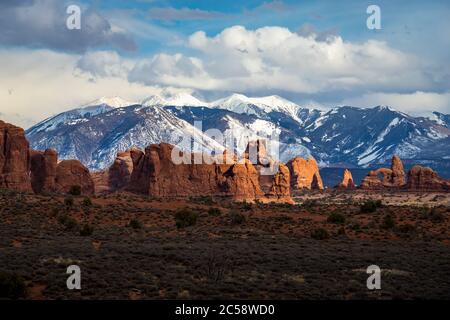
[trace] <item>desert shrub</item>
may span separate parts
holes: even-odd
[[[340,227],[337,232],[338,235],[346,235],[346,232],[344,227]]]
[[[200,203],[202,204],[209,205],[213,205],[215,203],[212,197],[213,196],[198,196],[196,197],[191,197],[188,199],[192,202]]]
[[[361,213],[372,213],[374,212],[382,205],[381,200],[375,200],[377,201],[372,200],[368,200],[361,205],[360,208]]]
[[[317,201],[316,199],[307,199],[303,202],[302,206],[306,208],[310,208],[316,206],[318,202]]]
[[[229,216],[231,224],[235,225],[239,225],[245,223],[246,219],[246,216],[243,214],[237,211],[234,211],[230,213]]]
[[[85,206],[89,207],[92,206],[92,201],[89,197],[85,197],[83,200],[82,205]]]
[[[387,229],[391,229],[395,227],[395,221],[391,214],[388,214],[383,217],[382,226],[382,228]]]
[[[64,226],[66,230],[72,230],[78,227],[78,222],[73,218],[67,215],[63,215],[58,218],[59,223],[63,225]]]
[[[188,208],[182,208],[184,209],[180,209],[175,213],[175,217],[176,223],[177,228],[183,228],[195,225],[198,217],[198,213]]]
[[[345,216],[341,214],[337,213],[332,213],[328,216],[327,221],[327,222],[339,224],[345,223]]]
[[[361,225],[359,223],[355,222],[354,222],[350,224],[349,227],[350,229],[354,231],[358,231],[361,230]]]
[[[84,224],[80,231],[80,236],[90,236],[92,235],[94,230],[93,226],[92,226],[88,224]]]
[[[81,186],[79,185],[72,185],[69,190],[69,194],[74,195],[72,196],[77,196],[81,195]]]
[[[252,203],[247,203],[249,202],[244,201],[241,206],[242,210],[247,211],[251,210],[253,206]]]
[[[399,225],[396,230],[400,233],[406,235],[413,233],[416,231],[416,227],[414,225],[410,224],[401,224],[403,225]]]
[[[26,293],[26,286],[23,278],[18,275],[14,273],[0,272],[0,299],[17,299],[25,297]]]
[[[128,226],[134,229],[141,229],[143,226],[141,221],[135,218],[131,219]]]
[[[434,208],[430,210],[428,217],[431,221],[436,223],[443,222],[445,219],[444,215],[441,213],[435,208]]]
[[[316,228],[311,232],[311,236],[313,239],[320,240],[324,240],[329,238],[329,234],[327,230],[322,228]]]
[[[74,203],[74,201],[73,197],[66,197],[64,200],[64,202],[65,206],[70,207],[72,207]]]
[[[221,214],[221,210],[218,208],[217,208],[211,207],[213,208],[209,208],[208,211],[208,215],[213,216],[219,216]]]

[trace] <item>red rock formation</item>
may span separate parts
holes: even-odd
[[[108,170],[104,170],[100,171],[90,172],[91,179],[93,180],[94,186],[95,194],[106,193],[114,191],[110,188],[109,183],[109,174]]]
[[[401,188],[405,186],[405,173],[403,167],[402,161],[398,156],[394,155],[392,159],[391,169],[385,168],[380,168],[374,171],[370,171],[368,175],[364,178],[361,184],[361,188],[366,189],[396,188]],[[380,174],[382,177],[382,181],[379,177]]]
[[[23,129],[4,122],[0,120],[0,188],[5,188],[18,191],[26,192],[30,192],[32,191],[29,173],[30,167],[30,157],[29,144],[25,137],[25,134]]]
[[[305,188],[308,189],[318,189],[322,190],[324,188],[317,163],[313,158],[306,160],[297,156],[296,158],[292,159],[287,163],[290,173],[291,186],[293,190],[297,190]]]
[[[219,182],[219,193],[233,198],[239,201],[244,201],[263,200],[264,196],[264,193],[261,188],[259,178],[259,174],[256,168],[249,160],[244,158],[244,159],[228,168],[228,170],[224,170],[225,166],[221,165],[220,167],[218,180]]]
[[[268,176],[270,183],[265,193],[262,189],[260,183],[260,174],[257,167],[244,157],[241,161],[237,162],[234,156],[232,163],[226,163],[198,164],[188,163],[197,155],[181,152],[173,146],[165,143],[151,145],[146,148],[144,154],[137,154],[133,161],[133,170],[127,190],[159,197],[171,197],[202,196],[206,195],[217,196],[227,196],[239,201],[252,201],[256,200],[267,201],[273,199],[277,201],[291,201],[288,186],[286,192],[286,181],[289,181],[289,175],[285,168],[280,164],[281,170],[273,176]],[[174,163],[172,154],[177,155],[179,159],[184,159],[184,163]],[[227,153],[219,157],[226,157]]]
[[[285,164],[279,163],[278,169],[277,173],[273,176],[272,180],[272,184],[269,191],[266,195],[269,199],[273,198],[285,202],[293,203],[293,200],[291,199],[290,190],[291,189],[290,184],[290,173],[289,169]]]
[[[31,184],[34,192],[37,193],[54,192],[56,189],[55,181],[56,177],[57,159],[57,152],[52,149],[48,149],[44,151],[45,152],[32,150],[31,153]]]
[[[117,190],[123,188],[129,183],[132,171],[133,171],[133,164],[132,153],[135,154],[141,150],[131,149],[133,150],[127,150],[123,152],[119,152],[113,164],[109,169],[109,185],[113,190]]]
[[[55,180],[57,192],[67,193],[73,185],[77,185],[81,187],[81,193],[87,195],[94,193],[94,183],[88,169],[78,160],[63,160],[57,165],[56,170],[56,176]]]
[[[343,189],[354,189],[355,187],[354,181],[351,172],[347,169],[345,169],[344,172],[342,181],[339,183],[337,187]]]
[[[125,151],[118,153],[112,165],[106,170],[91,173],[91,176],[94,182],[95,186],[95,192],[98,193],[116,191],[121,190],[127,186],[130,180],[133,169],[133,158],[140,157],[142,153],[141,149],[136,148],[132,148]]]
[[[361,184],[361,188],[364,189],[370,189],[372,190],[379,189],[383,188],[383,184],[379,177],[378,176],[378,171],[376,170],[371,170],[366,177],[362,180]]]
[[[392,173],[391,175],[391,179],[390,183],[394,186],[401,187],[405,185],[406,183],[406,178],[404,169],[403,164],[400,158],[396,155],[394,155],[392,159],[391,168]]]
[[[424,167],[417,165],[409,170],[408,175],[407,190],[430,191],[450,191],[450,181],[444,179],[438,176],[438,174],[429,167]]]
[[[233,152],[226,149],[225,149],[223,153],[221,155],[217,155],[216,158],[216,163],[221,164],[225,164],[230,165],[235,164],[238,160],[238,156]]]
[[[271,160],[267,153],[266,143],[265,140],[259,139],[257,139],[257,140],[249,142],[244,153],[244,158],[250,160],[252,164],[257,165],[269,166]]]

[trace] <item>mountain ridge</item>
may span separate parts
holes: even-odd
[[[202,121],[202,130],[219,129],[227,138],[233,135],[238,136],[244,131],[256,138],[272,134],[279,134],[280,159],[284,161],[295,156],[314,157],[322,167],[329,166],[367,167],[384,162],[396,153],[407,159],[415,159],[424,158],[428,161],[442,161],[450,156],[450,151],[442,149],[450,138],[449,116],[441,113],[433,113],[434,117],[414,117],[387,106],[379,106],[371,108],[361,108],[346,106],[323,110],[305,108],[278,96],[251,98],[237,94],[207,103],[188,94],[167,95],[159,96],[152,96],[139,103],[126,106],[102,104],[95,106],[85,106],[64,112],[46,119],[25,131],[33,148],[38,149],[55,148],[62,158],[77,158],[92,169],[103,169],[113,161],[115,153],[133,146],[144,147],[148,144],[161,142],[176,143],[172,134],[185,135],[197,129],[193,126],[196,121]],[[211,139],[201,132],[197,132],[202,146],[210,151],[218,146]],[[242,151],[242,146],[237,145],[237,151]],[[126,101],[121,98],[115,101]],[[184,104],[195,104],[190,107]]]

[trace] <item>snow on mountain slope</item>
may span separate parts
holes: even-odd
[[[91,169],[95,170],[102,169],[110,165],[118,152],[135,146],[143,149],[150,144],[164,142],[175,144],[181,147],[190,147],[191,140],[182,140],[183,137],[192,137],[199,149],[208,151],[215,150],[223,150],[223,147],[205,135],[196,128],[163,108],[155,106],[151,107],[143,107],[139,105],[107,111],[71,125],[60,125],[50,135],[43,131],[27,131],[28,138],[33,148],[40,150],[48,148],[53,148],[57,150],[60,159],[77,158]]]
[[[193,96],[187,93],[179,93],[175,94],[163,93],[160,95],[153,95],[145,99],[142,103],[143,106],[180,106],[178,107],[185,106],[205,106],[209,105],[205,102],[201,101]]]
[[[219,129],[223,134],[223,139],[228,146],[230,141],[234,141],[235,145],[232,149],[241,154],[245,149],[249,140],[262,139],[270,140],[273,145],[272,155],[285,162],[296,156],[302,156],[307,158],[311,156],[310,150],[306,147],[301,139],[295,139],[291,138],[296,135],[289,127],[283,126],[271,121],[260,119],[254,115],[236,113],[222,109],[198,108],[169,108],[170,111],[180,118],[185,120],[190,123],[201,120],[203,132],[212,129]],[[277,151],[278,155],[274,154]]]
[[[433,121],[440,125],[450,128],[450,116],[449,114],[445,114],[438,112],[432,112],[430,116],[428,118]]]
[[[419,153],[421,148],[435,143],[435,141],[450,136],[450,130],[428,120],[412,117],[388,107],[382,106],[366,109],[345,106],[332,109],[326,112],[321,112],[319,116],[305,121],[302,134],[311,140],[313,154],[322,154],[321,159],[329,163],[349,163],[359,166],[367,166],[374,163],[384,162],[395,154],[408,158],[415,158]]]
[[[103,97],[99,99],[92,101],[91,102],[84,105],[80,106],[80,108],[96,106],[108,106],[113,108],[117,108],[126,107],[132,105],[138,104],[139,103],[135,102],[128,101],[120,97],[116,96],[112,97]]]
[[[48,118],[27,130],[31,135],[35,134],[41,131],[49,132],[55,130],[60,124],[73,125],[88,120],[86,119],[109,111],[115,108],[119,108],[129,106],[135,104],[135,103],[127,101],[119,97],[115,97],[109,98],[103,97],[99,99],[83,105],[77,108],[56,115]]]
[[[275,95],[263,97],[250,97],[240,94],[234,94],[228,97],[214,101],[208,104],[212,108],[217,108],[224,109],[238,113],[260,115],[263,113],[277,112],[284,113],[290,116],[295,120],[300,121],[298,117],[298,112],[300,108],[297,104]]]

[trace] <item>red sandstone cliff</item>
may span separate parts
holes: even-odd
[[[317,163],[313,158],[306,160],[300,157],[296,157],[287,163],[287,167],[289,168],[290,174],[291,187],[293,190],[297,190],[305,188],[308,189],[318,189],[322,190],[324,188]]]
[[[25,137],[24,129],[4,122],[0,120],[0,188],[4,188],[24,192],[30,192],[32,191],[29,173],[30,169],[30,157],[29,144]]]

